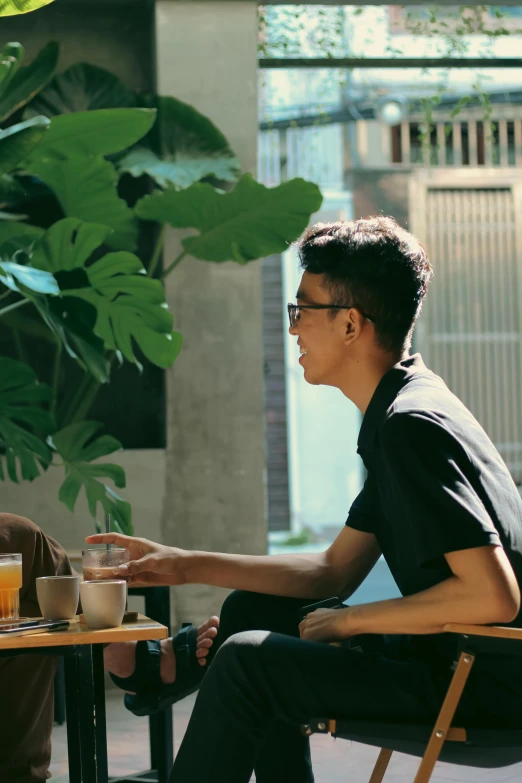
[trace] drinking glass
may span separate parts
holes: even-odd
[[[111,547],[110,549],[105,547],[101,548],[90,548],[82,551],[82,562],[83,576],[85,581],[121,580],[123,578],[116,571],[117,567],[128,562],[130,558],[129,550],[124,548]]]
[[[0,554],[0,620],[19,620],[19,592],[22,585],[22,554]]]

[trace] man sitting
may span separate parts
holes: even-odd
[[[439,633],[447,622],[522,625],[520,586],[522,582],[522,499],[502,459],[478,422],[417,354],[409,355],[412,333],[432,272],[426,253],[417,240],[388,217],[314,225],[298,245],[303,272],[295,304],[289,306],[290,334],[297,338],[305,380],[338,388],[364,415],[357,448],[367,470],[365,486],[352,505],[344,529],[326,552],[306,555],[254,556],[185,551],[115,534],[92,536],[87,541],[128,546],[133,560],[119,570],[137,584],[207,584],[237,589],[223,604],[213,660],[204,677],[188,728],[174,763],[171,783],[248,783],[255,768],[257,783],[312,783],[308,738],[301,735],[299,725],[319,716],[411,723],[434,721],[451,678],[456,652],[454,636]],[[459,722],[495,726],[522,725],[522,674],[518,658],[481,656],[473,668],[456,717]],[[318,609],[299,624],[298,609],[329,596],[350,597],[383,554],[402,594],[401,598],[339,609]],[[325,643],[356,637],[362,652]]]

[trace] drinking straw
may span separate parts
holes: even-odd
[[[110,533],[111,521],[111,516],[110,514],[106,514],[105,520],[106,524],[106,533]],[[111,544],[109,543],[106,545],[107,551],[111,551]]]

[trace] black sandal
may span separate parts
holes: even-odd
[[[176,679],[174,683],[170,684],[161,683],[159,687],[136,690],[136,695],[126,694],[124,699],[125,707],[136,716],[148,716],[160,711],[193,693],[198,689],[209,663],[208,659],[205,667],[199,664],[196,656],[197,642],[197,628],[189,623],[183,623],[181,629],[172,640],[173,647],[176,658]]]
[[[135,669],[132,675],[126,678],[119,677],[110,672],[109,673],[112,680],[117,686],[123,690],[136,693],[144,691],[156,690],[162,686],[160,674],[160,658],[161,652],[159,640],[152,640],[144,641],[142,640],[137,642],[136,649],[136,662]]]

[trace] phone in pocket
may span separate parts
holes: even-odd
[[[346,606],[339,597],[332,597],[300,608],[298,612],[299,616],[299,621],[302,621],[306,616],[308,614],[318,609],[323,608],[337,609],[346,608]]]

